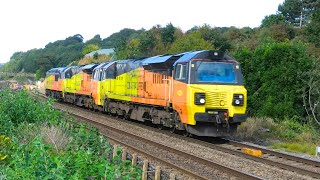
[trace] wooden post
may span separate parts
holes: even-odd
[[[170,173],[170,180],[175,180],[175,174],[174,173]]]
[[[113,157],[114,159],[117,155],[117,150],[118,146],[116,145],[114,145],[113,153]]]
[[[147,180],[148,166],[148,160],[144,160],[143,170],[142,179],[143,180]]]
[[[127,160],[126,159],[127,152],[126,149],[123,149],[122,154],[122,159],[121,157],[122,161],[123,161]]]
[[[131,165],[134,166],[137,164],[137,154],[133,154],[132,157],[132,161]]]
[[[161,174],[161,171],[160,166],[156,166],[155,175],[155,180],[160,180],[161,175],[160,177]]]

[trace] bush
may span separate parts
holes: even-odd
[[[301,89],[306,85],[303,80],[307,78],[305,72],[312,70],[312,61],[307,55],[305,45],[298,43],[293,43],[283,42],[281,43],[269,43],[261,45],[252,53],[247,49],[240,49],[235,53],[236,57],[242,64],[244,77],[245,77],[245,85],[248,91],[248,105],[249,115],[252,115],[260,117],[271,117],[275,119],[283,119],[286,117],[291,118],[295,116],[304,117],[305,115],[303,105]]]
[[[110,144],[104,137],[99,135],[98,130],[84,124],[77,124],[72,120],[64,118],[62,113],[52,108],[52,101],[44,102],[39,102],[34,100],[24,91],[15,92],[9,91],[0,91],[0,99],[3,103],[0,104],[0,132],[9,135],[10,139],[6,136],[0,136],[0,178],[13,179],[121,179],[141,179],[141,170],[127,162],[123,162],[118,159],[111,161],[107,159],[112,153]]]
[[[0,132],[7,132],[9,133],[14,130],[15,127],[21,123],[38,123],[43,122],[54,123],[59,122],[58,120],[62,119],[62,113],[53,109],[51,106],[52,102],[51,100],[47,102],[38,102],[31,97],[30,97],[28,93],[24,91],[14,93],[8,90],[0,91]],[[11,134],[6,134],[9,135]]]

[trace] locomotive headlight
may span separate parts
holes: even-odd
[[[242,94],[234,94],[233,97],[233,101],[232,105],[237,106],[243,106],[244,104],[244,95]]]
[[[235,100],[235,104],[238,105],[240,105],[240,100]]]
[[[194,97],[195,105],[204,105],[206,101],[205,93],[198,93],[198,92],[194,94],[195,96]]]

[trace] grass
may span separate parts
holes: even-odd
[[[242,124],[238,129],[238,131],[235,137],[236,139],[241,140],[252,142],[271,147],[275,149],[280,149],[289,152],[300,153],[304,153],[310,155],[315,155],[315,150],[317,146],[320,146],[320,133],[319,128],[315,124],[307,123],[301,123],[294,119],[288,119],[280,120],[276,121],[270,118],[249,118],[246,123]]]
[[[130,165],[130,162],[122,162],[119,157],[111,160],[107,159],[112,154],[112,149],[106,138],[100,135],[96,129],[84,124],[75,124],[72,119],[68,119],[59,111],[52,108],[52,101],[44,102],[36,101],[23,91],[19,91],[13,92],[8,90],[0,92],[0,179],[100,179],[141,179],[141,171],[138,167]]]
[[[293,142],[291,143],[274,143],[271,147],[275,149],[286,150],[284,151],[293,152],[297,153],[295,152],[303,153],[311,155],[315,155],[315,150],[317,146],[316,144],[310,143],[297,143]]]

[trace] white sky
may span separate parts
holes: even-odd
[[[198,0],[194,1],[162,0],[113,0],[111,1],[105,0],[4,0],[0,2],[0,63],[7,62],[13,53],[19,51],[26,51],[35,48],[43,48],[46,44],[72,36],[76,34],[81,34],[86,40],[91,39],[95,34],[100,34],[101,38],[105,38],[113,33],[125,28],[139,29],[143,28],[148,29],[157,24],[164,26],[171,22],[174,26],[179,27],[185,32],[197,24],[199,26],[205,23],[215,27],[227,27],[234,26],[239,28],[247,26],[252,27],[258,27],[265,16],[276,13],[278,5],[285,0]]]

